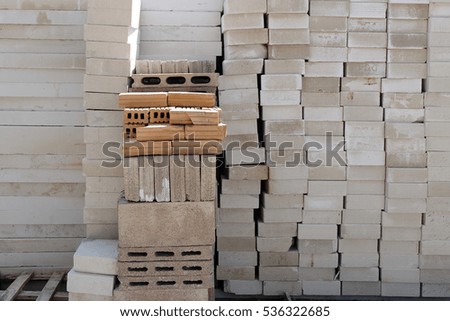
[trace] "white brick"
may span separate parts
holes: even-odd
[[[395,254],[382,254],[384,253],[380,254],[380,267],[385,268],[402,268],[411,269],[418,268],[419,264],[419,255],[401,255],[397,253]]]
[[[357,107],[351,106],[344,106],[344,120],[347,121],[383,121],[384,112],[383,108],[376,106],[361,106]]]
[[[305,196],[305,204],[304,206],[305,210],[330,210],[343,209],[343,198],[334,196],[335,197],[327,197],[309,196]]]
[[[287,105],[296,105],[300,104],[300,92],[296,90],[289,90],[277,91],[273,90],[269,91],[270,90],[261,90],[261,105],[282,105],[280,106]]]
[[[426,183],[428,179],[427,178],[427,170],[420,168],[388,168],[386,174],[386,181],[393,183]]]
[[[269,45],[304,45],[310,43],[310,37],[308,29],[269,29]]]
[[[358,18],[385,18],[387,9],[387,3],[365,3],[351,2],[350,5],[349,17]]]
[[[303,281],[303,294],[306,295],[340,295],[341,285],[342,284],[338,281]]]
[[[350,210],[346,209],[345,211],[344,209],[342,216],[343,216],[342,221],[343,224],[380,224],[381,222],[381,211],[379,210]]]
[[[74,268],[77,272],[81,272],[97,274],[113,275],[117,275],[118,242],[115,240],[84,240],[78,248],[74,255]]]
[[[228,46],[224,46],[224,58],[227,60],[236,60],[249,59],[253,60],[264,59],[268,57],[268,51],[267,46],[260,44],[256,45],[250,45]]]
[[[416,228],[421,227],[422,223],[422,213],[389,213],[383,212],[382,217],[382,226],[387,227],[409,227]]]
[[[225,46],[242,45],[267,44],[269,39],[268,36],[268,29],[248,29],[246,30],[232,30],[224,32],[223,42]]]
[[[302,89],[302,80],[300,75],[261,75],[261,90],[298,90]]]
[[[338,49],[346,49],[347,43],[347,34],[344,32],[311,32],[310,37],[311,50],[314,46],[314,51],[318,51],[319,48],[322,47],[325,49],[325,47]],[[333,61],[346,61],[346,57],[342,57]]]
[[[268,0],[267,3],[268,14],[277,13],[307,13],[308,11],[309,6],[309,2],[305,0],[299,0],[301,1],[293,0]]]
[[[347,17],[349,13],[349,7],[348,2],[342,1],[335,1],[332,3],[325,1],[315,1],[310,4],[310,16],[320,16],[343,17]]]
[[[382,296],[391,297],[389,296],[396,297],[419,297],[420,295],[420,283],[394,283],[382,282]]]
[[[247,13],[266,13],[267,9],[266,1],[264,0],[251,0],[244,2],[237,0],[225,0],[224,5],[224,14]]]
[[[115,276],[111,275],[107,275],[86,273],[77,272],[73,269],[68,273],[67,288],[67,292],[81,293],[97,295],[109,296],[113,296],[113,291],[115,280]]]
[[[380,230],[380,226],[376,224],[342,224],[341,227],[340,236],[345,239],[367,239],[372,240],[381,238]]]
[[[218,257],[219,255],[219,260],[218,264],[222,266],[231,266],[240,267],[251,266],[255,266],[259,263],[257,259],[258,255],[256,251],[252,252],[238,252],[224,251],[220,251]]]
[[[268,223],[258,222],[258,236],[271,238],[274,237],[293,237],[297,235],[297,223]],[[279,251],[274,251],[277,252]]]
[[[298,282],[294,281],[263,281],[263,294],[266,296],[279,296],[287,294],[290,295],[302,295],[302,284],[299,280]]]
[[[305,14],[287,13],[272,13],[268,15],[268,28],[271,29],[309,29],[309,15]]]
[[[380,32],[349,32],[348,37],[348,46],[354,48],[386,48],[387,44],[387,34]]]
[[[386,32],[386,22],[387,20],[383,18],[375,18],[370,19],[364,18],[348,18],[348,31],[353,32]]]
[[[342,196],[347,194],[347,182],[329,181],[309,181],[308,184],[308,195],[313,196],[317,195],[318,196]]]
[[[382,93],[391,93],[395,92],[412,93],[421,93],[422,91],[422,83],[421,79],[383,79],[382,82]]]
[[[348,165],[351,166],[380,166],[385,165],[385,153],[383,152],[372,151],[368,152],[348,151],[347,153],[347,157]]]
[[[308,210],[303,212],[303,223],[308,224],[341,224],[341,211],[336,210],[334,211],[310,211]]]
[[[262,253],[263,252],[287,252],[292,247],[293,243],[293,238],[291,237],[257,237],[257,248],[258,252]]]
[[[355,281],[374,282],[379,280],[379,267],[365,267],[361,268],[355,267],[340,267],[340,275],[339,279],[342,281]]]
[[[421,239],[421,232],[420,228],[408,228],[386,227],[382,227],[382,230],[383,240],[392,241],[420,241]]]
[[[304,240],[332,240],[337,238],[337,225],[317,224],[298,224],[298,238]]]
[[[264,63],[264,59],[246,59],[244,60],[225,60],[222,65],[223,69],[223,74],[226,75],[253,74],[257,74],[262,73]]]
[[[387,60],[388,63],[423,63],[427,62],[427,49],[388,49]]]
[[[224,282],[224,291],[228,293],[232,293],[238,295],[261,295],[263,292],[263,284],[261,281],[251,280],[253,281],[239,280],[227,280],[225,281]]]
[[[242,14],[227,14],[222,16],[222,25],[221,23],[222,32],[225,32],[231,30],[256,29],[260,28],[260,29],[264,28],[264,15],[260,13],[246,13]]]
[[[302,240],[298,239],[298,240],[297,246],[299,253],[310,254],[331,254],[336,252],[337,250],[337,240]]]
[[[259,269],[259,279],[263,281],[295,281],[299,280],[299,274],[298,267],[264,267],[260,266]]]
[[[378,253],[343,253],[340,257],[340,266],[345,268],[354,267],[361,268],[374,267],[378,267],[379,263],[379,257]]]
[[[416,108],[419,109],[423,109],[424,105],[424,95],[420,93],[420,94],[396,93],[384,93],[383,96],[383,107],[387,108],[408,109],[412,109]]]
[[[339,256],[336,252],[332,254],[300,254],[299,257],[299,267],[314,268],[314,267],[321,268],[334,268],[338,267],[339,263],[338,262]]]
[[[365,239],[339,239],[339,253],[378,253],[378,240],[372,239],[374,240],[368,240],[364,238]]]
[[[280,223],[301,222],[302,220],[302,209],[271,209],[261,208],[261,218],[264,223]]]
[[[305,75],[308,77],[343,77],[343,64],[334,62],[306,62],[306,68]]]
[[[305,74],[305,61],[298,59],[284,59],[282,60],[265,60],[264,65],[264,71],[266,75],[273,74]]]
[[[368,61],[375,62],[385,62],[386,60],[386,49],[384,48],[348,48],[348,56],[347,60],[350,62],[364,62]]]
[[[340,107],[323,107],[319,108],[315,107],[304,107],[304,119],[307,121],[343,121],[343,109]]]

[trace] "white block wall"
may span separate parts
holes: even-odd
[[[85,63],[85,47],[83,39],[83,27],[86,17],[86,2],[76,0],[54,1],[28,1],[17,0],[0,2],[0,134],[2,138],[0,144],[0,274],[18,273],[22,270],[31,268],[37,272],[71,268],[74,252],[85,235],[85,228],[83,224],[83,212],[85,180],[81,172],[81,161],[85,152],[83,140],[84,113],[83,102],[83,79]]]

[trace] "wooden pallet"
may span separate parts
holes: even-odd
[[[33,278],[34,274],[33,272],[22,272],[9,286],[6,290],[0,290],[0,301],[68,301],[68,293],[66,292],[57,291],[58,287],[63,280],[67,272],[55,272],[50,276],[45,285],[40,291],[32,290],[25,290],[25,287],[32,285],[33,282],[38,282],[39,280]]]

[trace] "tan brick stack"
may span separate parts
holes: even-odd
[[[139,61],[137,70],[144,73],[133,75],[132,92],[120,94],[119,103],[123,109],[124,133],[124,175],[125,193],[118,206],[119,218],[119,242],[118,275],[120,286],[114,293],[114,300],[209,300],[214,298],[215,203],[216,191],[216,154],[221,152],[220,143],[226,135],[226,125],[220,122],[220,109],[216,107],[215,87],[218,75],[211,73],[187,73],[190,63],[186,61]],[[207,63],[191,62],[192,68],[210,68]],[[185,90],[199,90],[212,92],[189,92]]]

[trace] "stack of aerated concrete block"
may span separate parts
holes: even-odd
[[[117,240],[106,240],[96,239],[98,240],[85,239],[79,247],[73,257],[74,265],[72,269],[68,274],[67,279],[67,289],[70,301],[113,301],[113,290],[116,284],[118,249],[118,244]]]
[[[450,33],[449,25],[450,13],[450,4],[443,2],[432,2],[429,7],[428,34],[428,76],[426,84],[425,111],[425,133],[427,141],[428,162],[428,198],[427,209],[422,228],[422,236],[420,256],[420,280],[422,284],[422,297],[450,297],[450,281],[449,277],[450,261],[449,222],[450,186],[450,159],[449,128],[450,116],[449,101],[450,97],[449,80],[449,74],[450,58],[448,54],[450,45],[449,39]]]
[[[73,253],[85,236],[82,213],[84,205],[85,180],[81,173],[81,163],[85,153],[83,141],[84,110],[83,105],[83,79],[85,63],[85,52],[83,38],[83,27],[86,17],[86,3],[75,1],[14,1],[1,1],[0,9],[0,134],[2,138],[0,144],[1,155],[0,194],[1,209],[0,230],[0,275],[18,275],[25,270],[48,275],[55,271],[67,271],[72,264]]]
[[[267,168],[259,163],[264,163],[264,150],[259,147],[258,127],[259,105],[258,75],[263,71],[263,59],[267,57],[268,30],[264,26],[264,16],[267,7],[265,0],[253,0],[249,1],[227,0],[224,4],[224,14],[222,18],[222,27],[224,42],[223,76],[219,77],[219,102],[223,113],[222,117],[228,125],[228,138],[224,141],[226,173],[221,178],[217,224],[217,243],[218,255],[217,280],[225,280],[225,291],[239,294],[262,294],[262,284],[258,279],[258,254],[256,248],[256,227],[254,210],[259,208],[260,201],[261,181],[267,178]]]
[[[198,59],[215,61],[217,56],[221,56],[222,49],[221,44],[220,19],[223,4],[223,0],[197,1],[174,0],[161,2],[162,1],[142,1],[141,24],[141,38],[140,59],[159,59],[163,60],[180,59]]]
[[[426,212],[427,182],[425,174],[427,163],[425,134],[423,121],[424,115],[422,84],[427,75],[425,62],[427,43],[427,28],[428,4],[408,3],[397,3],[393,1],[388,3],[388,47],[386,79],[382,80],[383,106],[385,110],[386,166],[387,173],[385,210],[382,215],[382,239],[380,243],[380,265],[383,296],[420,296],[420,280],[418,247],[421,237],[422,214]]]
[[[309,30],[308,1],[293,2],[275,1],[268,1],[266,20],[268,21],[269,39],[268,47],[269,53],[261,80],[260,102],[263,133],[266,155],[266,163],[269,169],[269,176],[264,185],[262,197],[260,214],[257,218],[257,248],[260,257],[259,268],[259,280],[263,282],[263,295],[269,295],[301,295],[302,289],[299,280],[299,254],[297,248],[297,226],[302,220],[303,195],[307,192],[308,169],[303,163],[304,123],[302,117],[301,95],[302,77],[305,71],[305,60],[308,56]]]
[[[380,295],[378,240],[380,236],[381,211],[384,207],[384,188],[385,172],[384,133],[383,110],[381,106],[381,80],[386,75],[386,18],[387,4],[374,2],[350,2],[348,24],[348,60],[345,70],[346,77],[342,79],[341,104],[344,108],[345,134],[347,157],[347,193],[339,246],[341,257],[340,277],[343,295]]]
[[[303,222],[298,227],[298,249],[300,253],[300,272],[299,277],[302,282],[303,294],[310,295],[340,294],[340,282],[337,277],[338,257],[338,228],[341,222],[342,212],[346,189],[345,178],[346,168],[344,164],[331,159],[327,160],[326,154],[328,150],[337,148],[339,156],[345,161],[345,153],[343,149],[343,109],[340,105],[340,79],[343,75],[344,65],[347,59],[346,39],[348,8],[348,2],[335,1],[331,3],[324,1],[312,1],[310,5],[310,51],[306,67],[302,93],[303,117],[305,121],[305,144],[306,158],[304,162],[308,167],[308,188],[305,195],[304,204]]]
[[[128,90],[128,78],[134,69],[138,46],[138,39],[140,8],[140,0],[125,1],[93,0],[88,2],[88,11],[87,24],[85,28],[86,52],[86,73],[84,82],[86,115],[87,117],[85,131],[86,157],[83,161],[83,172],[86,177],[86,187],[84,221],[87,227],[87,237],[113,239],[117,238],[117,202],[123,189],[121,158],[122,128],[122,113],[119,109],[118,102],[118,94]]]

